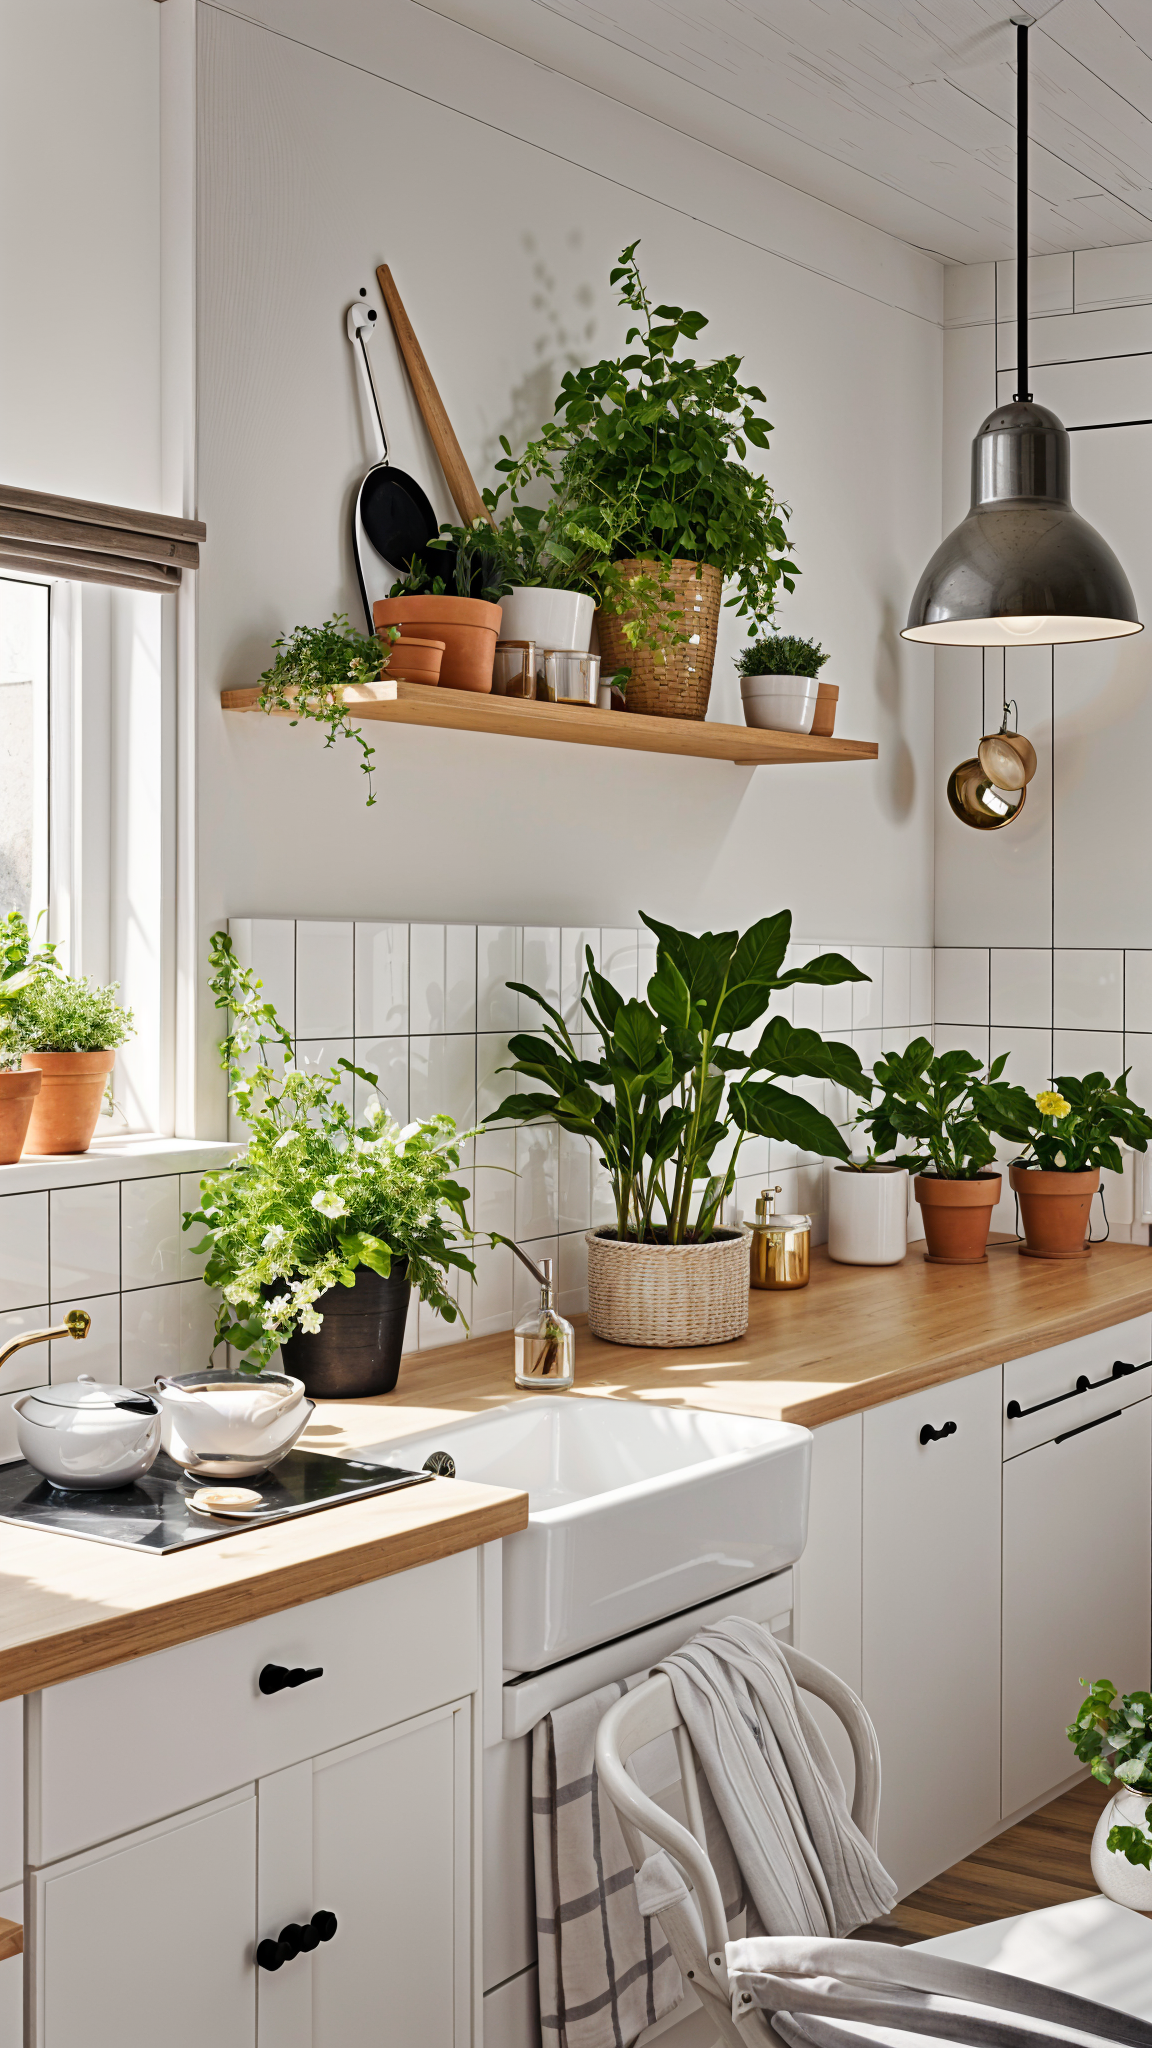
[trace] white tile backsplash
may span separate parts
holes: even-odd
[[[587,952],[590,947],[595,963],[599,961],[600,929],[565,927],[560,933],[561,961],[560,1010],[570,1031],[582,1031],[586,1020],[581,1001],[581,991],[587,968]]]
[[[49,1296],[53,1303],[83,1304],[84,1294],[107,1294],[120,1289],[120,1182],[109,1183],[52,1190],[49,1197]]]
[[[127,1182],[121,1185],[121,1285],[124,1290],[153,1287],[181,1279],[181,1213],[179,1176],[172,1175]]]
[[[354,1026],[356,1037],[380,1038],[409,1033],[409,927],[405,924],[357,922],[354,937],[354,971],[355,983]]]
[[[1053,1075],[1066,1074],[1078,1077],[1093,1071],[1103,1071],[1111,1081],[1122,1071],[1124,1064],[1124,1035],[1118,1031],[1067,1030],[1057,1029],[1053,1035],[1054,1042]]]
[[[49,1383],[49,1345],[45,1343],[31,1345],[14,1355],[5,1366],[3,1384],[6,1396]],[[46,1301],[19,1309],[0,1312],[0,1346],[27,1332],[50,1327],[52,1320],[51,1309]],[[0,1458],[10,1455],[0,1449]]]
[[[999,1026],[994,1024],[990,1031],[990,1059],[994,1060],[1002,1053],[1008,1053],[1008,1064],[1002,1078],[1007,1082],[1021,1086],[1033,1095],[1048,1086],[1051,1078],[1052,1041],[1050,1031],[1027,1027]]]
[[[445,925],[413,924],[410,928],[410,1029],[412,1033],[426,1034],[445,1031]]]
[[[561,997],[561,936],[559,928],[525,927],[522,934],[522,972],[520,978],[524,984],[539,992],[554,1008],[559,1008]],[[535,1028],[546,1021],[545,1014],[531,998],[521,994],[518,999],[517,1021],[519,1028]]]
[[[182,1291],[180,1287],[164,1285],[125,1292],[122,1298],[121,1336],[121,1374],[125,1386],[142,1386],[153,1380],[158,1373],[179,1374],[181,1370],[181,1335],[183,1319]]]
[[[933,980],[933,949],[926,947],[910,948],[910,1025],[915,1030],[929,1031],[935,1015]]]
[[[1123,955],[1119,950],[1058,948],[1053,955],[1053,1023],[1056,1028],[1087,1031],[1121,1031],[1124,1027],[1124,978]]]
[[[307,1039],[352,1037],[354,1027],[353,983],[354,927],[350,921],[301,920],[296,923],[296,1010],[294,1036]]]
[[[117,1293],[98,1295],[87,1291],[74,1300],[52,1300],[52,1321],[59,1322],[73,1309],[86,1309],[92,1318],[88,1336],[81,1340],[72,1338],[55,1339],[44,1349],[49,1353],[51,1381],[55,1384],[74,1382],[82,1372],[105,1384],[118,1383],[121,1376],[121,1295]]]
[[[0,1197],[0,1311],[16,1310],[47,1300],[49,1293],[49,1194],[45,1191]]]
[[[513,1031],[518,1025],[518,996],[505,984],[522,979],[522,935],[519,927],[479,926],[477,930],[477,1028],[480,1033]]]
[[[378,1085],[374,1087],[357,1075],[352,1086],[356,1120],[363,1123],[373,1101],[378,1099],[388,1115],[402,1126],[409,1121],[409,1039],[405,1037],[367,1038],[355,1040],[355,1065],[376,1077]]]
[[[991,952],[990,983],[990,1021],[995,1026],[1046,1028],[1052,1023],[1052,989],[1053,955],[1048,948],[993,948]]]
[[[296,970],[296,925],[291,919],[230,919],[229,931],[240,964],[252,968],[263,984],[263,999],[274,1006],[281,1021],[289,1032],[295,1032]]]
[[[852,1027],[854,1031],[880,1027],[884,1021],[884,949],[877,946],[854,946],[850,955],[853,965],[869,977],[868,981],[843,985],[844,992],[851,991]],[[838,991],[828,990],[825,995],[833,994]]]
[[[946,1025],[987,1025],[989,1018],[989,954],[986,948],[936,948],[934,964],[935,1020]]]
[[[186,1231],[183,1227],[183,1216],[201,1206],[201,1177],[192,1173],[179,1176],[180,1242],[180,1265],[179,1278],[183,1281],[201,1278],[208,1255],[197,1253],[194,1248],[203,1240],[204,1225],[192,1223]]]
[[[625,999],[636,998],[638,986],[638,937],[635,929],[604,928],[601,935],[601,971]]]
[[[904,947],[884,947],[883,952],[883,976],[882,1017],[884,1028],[907,1028],[911,1021],[911,969],[912,949]]]

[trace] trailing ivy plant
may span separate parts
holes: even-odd
[[[1123,1787],[1152,1794],[1152,1692],[1138,1691],[1121,1697],[1109,1679],[1092,1682],[1074,1720],[1065,1730],[1079,1760],[1089,1765],[1092,1775],[1107,1787],[1114,1777]],[[1107,1836],[1107,1850],[1123,1854],[1130,1863],[1152,1870],[1152,1796],[1145,1812],[1146,1829],[1128,1825],[1114,1825]]]
[[[799,967],[784,969],[792,914],[782,910],[745,931],[691,935],[640,913],[657,940],[657,964],[644,999],[625,999],[597,969],[589,947],[580,1005],[604,1049],[587,1059],[560,1012],[537,991],[517,982],[507,985],[537,1002],[546,1020],[540,1029],[511,1037],[512,1071],[534,1086],[508,1096],[486,1122],[530,1122],[546,1117],[591,1140],[611,1178],[618,1238],[676,1243],[708,1241],[735,1186],[741,1144],[752,1133],[840,1159],[849,1157],[842,1132],[820,1109],[779,1082],[807,1077],[831,1081],[859,1096],[870,1089],[856,1050],[774,1016],[751,1047],[746,1042],[779,991],[800,984],[824,986],[869,979],[841,954],[824,954]]]
[[[774,675],[795,675],[814,679],[829,657],[819,644],[810,640],[773,633],[754,640],[743,650],[736,663],[737,673],[743,676]]]
[[[299,626],[272,643],[277,659],[260,677],[259,708],[267,713],[288,712],[293,726],[303,717],[327,729],[326,747],[332,747],[339,736],[354,743],[361,751],[361,769],[368,778],[367,807],[376,804],[372,779],[375,752],[359,724],[351,723],[343,698],[347,687],[377,680],[387,669],[392,644],[401,636],[394,626],[379,636],[365,636],[351,626],[345,614],[337,614],[318,627]]]
[[[515,458],[506,439],[497,469],[504,481],[486,500],[494,510],[507,493],[513,513],[549,572],[555,563],[604,607],[622,616],[631,645],[657,650],[687,636],[665,617],[671,593],[660,568],[675,559],[713,565],[734,588],[727,602],[756,629],[773,615],[779,586],[791,591],[798,571],[790,556],[784,514],[765,477],[745,465],[749,446],[766,451],[772,426],[760,411],[765,393],[740,379],[742,359],[734,354],[703,361],[690,351],[708,321],[703,313],[668,304],[652,305],[638,269],[635,242],[624,249],[609,278],[636,321],[626,334],[625,353],[564,375],[552,418]],[[538,512],[525,499],[542,480],[550,488],[550,504]],[[625,576],[618,565],[628,559],[647,564],[638,575]]]

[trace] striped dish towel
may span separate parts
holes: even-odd
[[[594,1761],[595,1733],[606,1710],[646,1673],[627,1681],[613,1683],[545,1717],[533,1730],[532,1800],[541,2023],[545,2048],[628,2048],[646,2028],[672,2011],[685,1997],[680,1973],[656,1920],[642,1917],[637,1903],[633,1870],[614,1807],[600,1792]]]

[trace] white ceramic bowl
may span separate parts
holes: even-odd
[[[78,1490],[98,1490],[128,1485],[148,1472],[160,1449],[161,1419],[157,1404],[131,1388],[98,1383],[86,1374],[73,1383],[35,1389],[21,1395],[13,1404],[19,1449],[26,1460],[55,1486]]]
[[[741,676],[741,691],[746,725],[751,727],[810,734],[818,697],[819,679],[792,675]]]
[[[315,1404],[305,1397],[258,1442],[252,1442],[244,1453],[215,1452],[199,1453],[190,1448],[181,1435],[178,1425],[168,1410],[161,1417],[161,1440],[164,1451],[178,1465],[193,1475],[221,1479],[239,1479],[256,1476],[274,1467],[292,1449],[314,1411]]]

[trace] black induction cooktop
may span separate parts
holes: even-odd
[[[188,1475],[162,1452],[147,1475],[133,1484],[105,1491],[70,1491],[54,1487],[24,1460],[0,1467],[0,1520],[162,1555],[238,1534],[250,1528],[422,1483],[434,1475],[395,1466],[293,1449],[271,1472],[235,1482],[260,1494],[266,1507],[245,1520],[207,1518],[189,1506],[190,1496],[202,1487],[226,1483]]]

